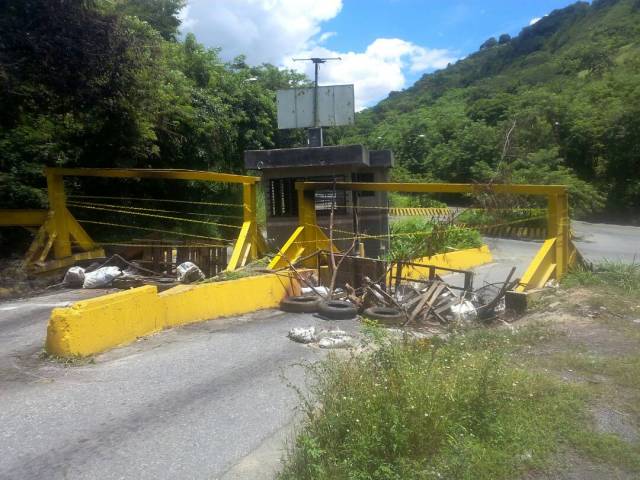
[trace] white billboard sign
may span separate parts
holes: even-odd
[[[277,91],[277,112],[279,129],[306,128],[314,127],[314,96],[315,90],[312,86],[308,88],[296,88]],[[353,124],[355,115],[354,98],[354,85],[349,85],[318,86],[318,126],[336,126]]]

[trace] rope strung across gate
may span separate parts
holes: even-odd
[[[96,199],[116,200],[139,201],[147,201],[171,203],[192,204],[196,205],[219,206],[243,207],[243,204],[233,203],[211,202],[203,202],[183,200],[169,199],[142,198],[134,197],[124,197],[102,196],[74,195],[68,195],[67,198]]]
[[[123,213],[131,215],[136,215],[155,218],[192,223],[220,226],[228,228],[232,228],[240,230],[242,227],[240,226],[215,222],[184,218],[148,213],[117,208],[109,208],[77,204],[73,202],[68,202],[67,205],[78,208],[90,209],[94,210],[115,212],[116,213]]]
[[[216,237],[185,233],[181,232],[143,227],[129,225],[125,225],[108,222],[95,221],[91,220],[84,220],[78,219],[78,222],[86,224],[95,224],[100,225],[134,229],[145,231],[175,235],[210,240],[215,240],[223,242],[228,242],[230,245],[233,241],[232,240]]]
[[[66,203],[68,205],[80,207],[85,206],[89,206],[113,208],[130,210],[135,211],[142,211],[170,213],[208,217],[219,218],[226,218],[243,219],[243,215],[236,215],[216,214],[196,212],[192,212],[177,210],[160,209],[147,207],[136,207],[125,205],[119,205],[90,202],[79,202],[71,201]]]

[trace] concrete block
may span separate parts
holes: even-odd
[[[283,149],[261,150],[244,151],[245,168],[249,169],[258,170],[278,168],[307,167],[351,165],[360,165],[369,166],[369,151],[362,145],[342,145],[338,146],[312,147]]]

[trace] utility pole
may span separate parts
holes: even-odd
[[[314,63],[314,69],[315,73],[314,78],[314,100],[313,104],[314,108],[314,127],[308,130],[308,138],[309,146],[314,146],[323,147],[323,142],[322,128],[320,125],[319,111],[318,107],[319,99],[318,83],[319,69],[319,65],[328,61],[335,60],[341,60],[341,57],[326,57],[322,58],[316,57],[307,58],[293,59],[293,61],[310,61]]]

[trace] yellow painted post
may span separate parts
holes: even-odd
[[[49,208],[52,213],[55,237],[54,246],[54,256],[57,260],[71,256],[71,248],[69,230],[67,219],[66,198],[64,187],[63,176],[50,169],[46,169],[45,172],[47,180],[47,184],[49,204]]]
[[[547,238],[556,238],[555,249],[555,261],[556,267],[555,278],[559,281],[567,271],[568,260],[569,256],[569,226],[570,222],[569,217],[568,200],[568,196],[565,189],[565,193],[556,193],[548,195],[548,231]]]
[[[251,222],[249,227],[248,240],[250,243],[249,259],[256,259],[258,255],[257,249],[258,245],[258,234],[256,210],[257,204],[257,199],[256,195],[257,185],[254,181],[253,183],[243,183],[243,222]]]
[[[303,240],[311,243],[306,243],[304,247],[309,248],[314,247],[317,251],[317,245],[313,245],[312,243],[317,241],[317,224],[315,208],[315,190],[297,189],[298,206],[299,226],[304,227],[303,236]]]
[[[557,279],[560,280],[568,271],[570,239],[570,223],[569,214],[568,195],[566,191],[565,192],[557,195],[558,238],[556,245],[557,251],[556,255],[557,269]]]

